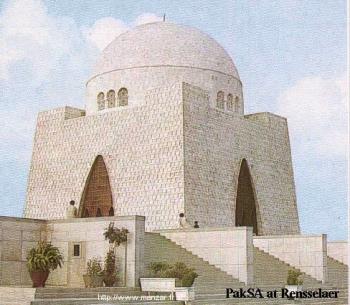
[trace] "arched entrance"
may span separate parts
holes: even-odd
[[[258,216],[256,201],[253,186],[252,180],[250,172],[247,161],[244,158],[241,163],[240,171],[238,180],[237,191],[236,203],[235,222],[236,226],[249,226],[253,227],[253,233],[258,234],[258,227],[257,214]]]
[[[98,155],[93,164],[87,179],[81,201],[79,213],[80,217],[92,217],[111,216],[113,210],[113,216],[114,214],[112,196],[110,185],[109,178],[106,166],[102,156]]]

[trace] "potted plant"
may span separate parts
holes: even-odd
[[[177,262],[167,271],[168,275],[176,277],[179,281],[175,288],[175,290],[176,300],[185,301],[185,302],[189,301],[194,300],[195,296],[194,287],[192,287],[194,281],[198,276],[198,275],[193,268],[188,268],[185,264],[181,262]]]
[[[107,253],[105,260],[104,266],[103,277],[103,281],[106,287],[113,287],[117,280],[116,263],[116,257],[114,252],[111,248]]]
[[[127,242],[127,239],[129,231],[125,228],[120,229],[115,227],[113,222],[110,222],[109,226],[106,228],[103,234],[105,238],[105,240],[108,240],[110,245],[110,251],[116,252],[115,251],[116,247],[120,246],[120,244]],[[125,246],[125,250],[124,271],[124,284],[126,283],[127,263],[126,265],[127,251],[127,246]]]
[[[302,288],[303,280],[298,278],[303,274],[300,271],[296,270],[288,270],[287,283],[288,284],[284,287],[290,291],[302,291]]]
[[[154,262],[148,265],[149,272],[148,277],[140,278],[141,288],[142,291],[153,292],[171,292],[171,299],[173,299],[173,295],[175,291],[176,281],[175,277],[171,278],[168,273],[168,271],[171,267],[170,265],[164,262]]]
[[[101,263],[99,258],[94,257],[88,260],[87,265],[86,274],[83,275],[84,282],[86,288],[93,287],[102,287],[103,285],[103,272]]]
[[[184,301],[194,300],[194,288],[190,286],[192,286],[195,279],[198,275],[193,269],[188,267],[182,262],[178,262],[173,265],[161,262],[158,262],[150,264],[149,268],[151,271],[151,276],[147,278],[141,278],[141,287],[143,291],[164,292],[171,292],[172,294],[176,293],[176,299]]]
[[[29,252],[27,256],[27,267],[31,278],[33,283],[33,287],[45,287],[45,284],[51,270],[55,270],[59,267],[62,267],[63,261],[63,257],[60,252],[58,248],[49,243],[43,241],[39,241],[36,247],[32,248]]]

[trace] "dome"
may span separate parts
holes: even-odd
[[[156,67],[164,66],[169,67],[187,67],[218,72],[239,79],[237,70],[231,58],[228,54],[213,38],[194,28],[175,24],[167,22],[157,22],[142,25],[120,35],[105,48],[94,69],[92,78],[109,72],[133,68]]]

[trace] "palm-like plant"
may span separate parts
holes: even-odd
[[[58,267],[62,267],[63,261],[63,257],[60,252],[58,248],[53,246],[51,243],[43,242],[45,241],[40,241],[36,247],[30,250],[27,256],[27,265],[29,272],[34,272],[39,271],[48,272],[57,269]]]
[[[127,234],[129,233],[127,229],[123,228],[122,229],[116,228],[115,229],[114,224],[115,223],[111,222],[108,227],[107,229],[106,227],[104,234],[105,240],[108,240],[110,244],[112,244],[116,246],[118,246],[122,243],[127,241]]]

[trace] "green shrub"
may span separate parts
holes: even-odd
[[[155,262],[149,264],[149,268],[151,273],[150,276],[153,277],[166,278],[170,276],[167,276],[167,271],[169,270],[170,266],[169,264],[162,262]]]
[[[193,285],[194,281],[198,276],[198,274],[197,273],[193,271],[190,271],[185,274],[184,275],[181,281],[181,286],[184,287],[191,287]]]
[[[300,277],[299,276],[303,275],[302,274],[300,271],[296,270],[288,270],[287,283],[287,285],[301,285],[303,284],[303,280],[298,278]]]
[[[180,282],[182,287],[191,287],[195,279],[198,275],[193,268],[188,267],[182,262],[176,262],[173,266],[163,262],[154,262],[149,265],[149,269],[151,270],[151,277],[170,278],[177,278]]]
[[[103,272],[105,281],[107,283],[114,283],[117,279],[116,261],[116,257],[114,252],[111,248],[107,253],[104,264],[104,268]]]
[[[90,276],[99,275],[97,276],[103,275],[102,265],[100,259],[95,257],[88,260],[87,265],[86,274]]]
[[[62,267],[63,261],[63,257],[60,252],[58,248],[54,246],[50,243],[39,241],[36,247],[32,248],[29,252],[27,256],[27,265],[29,272],[38,271],[43,271],[45,272],[57,269],[58,267]]]

